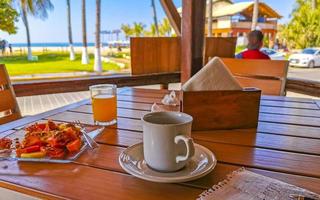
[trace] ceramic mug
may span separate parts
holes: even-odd
[[[176,112],[156,112],[152,113],[148,113],[142,117],[143,131],[143,142],[144,158],[149,167],[159,171],[167,172],[171,172],[176,171],[184,167],[188,161],[194,154],[194,145],[193,141],[191,137],[191,129],[193,118],[189,115],[184,113]]]

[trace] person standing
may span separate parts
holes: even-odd
[[[9,48],[10,54],[11,56],[13,52],[12,48],[12,45],[10,44],[8,46]]]
[[[2,56],[4,52],[3,53],[4,45],[4,41],[2,40],[0,40],[0,49]]]
[[[2,40],[2,55],[5,55],[7,42],[6,40]]]

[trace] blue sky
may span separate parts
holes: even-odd
[[[142,22],[147,25],[152,24],[152,14],[150,6],[150,0],[102,0],[102,30],[120,29],[121,24],[125,23]],[[52,0],[55,7],[53,11],[49,13],[49,18],[44,21],[29,16],[29,21],[31,33],[31,42],[67,42],[67,31],[66,8],[66,0]],[[81,42],[81,0],[71,0],[72,14],[72,20],[73,36],[74,42]],[[284,17],[280,22],[287,22],[290,13],[293,8],[295,0],[263,0],[263,2],[267,3],[277,11]],[[95,0],[87,0],[87,20],[88,42],[94,42],[95,12]],[[20,19],[18,25],[18,33],[15,35],[8,35],[0,31],[0,38],[5,38],[12,43],[25,43],[26,39],[25,33],[25,29]],[[164,13],[158,0],[156,2],[159,20],[164,17]],[[177,7],[181,7],[181,0],[174,0]],[[234,2],[249,1],[247,0],[234,0]]]

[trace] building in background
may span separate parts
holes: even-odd
[[[235,3],[229,0],[214,0],[213,4],[212,15],[213,15],[212,34],[215,37],[238,37],[238,45],[244,45],[246,42],[246,37],[247,33],[251,31],[252,19],[253,13],[254,1]],[[258,29],[264,33],[269,44],[271,47],[275,41],[277,32],[278,24],[278,20],[283,17],[264,2],[259,3],[259,8]],[[209,31],[206,24],[206,34]],[[181,13],[182,9],[180,8],[177,10]],[[208,20],[208,13],[207,18]]]

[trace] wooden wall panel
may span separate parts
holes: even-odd
[[[205,41],[204,61],[205,65],[211,58],[218,56],[216,57],[233,58],[235,57],[235,53],[236,47],[237,37],[207,37]]]
[[[138,75],[158,73],[163,73],[176,72],[180,71],[181,61],[181,45],[179,37],[146,37],[142,38],[131,38],[131,63],[132,75]]]

